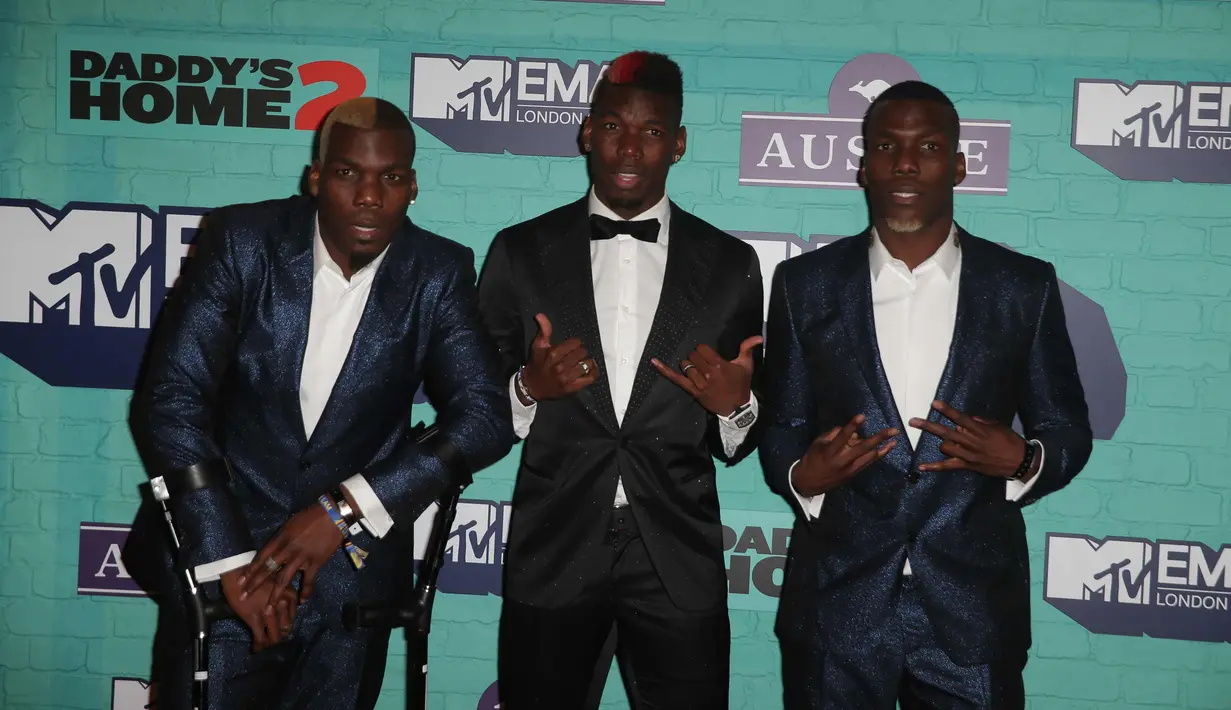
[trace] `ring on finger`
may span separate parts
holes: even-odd
[[[265,567],[272,572],[276,572],[281,569],[281,565],[271,558],[267,558],[264,563]]]
[[[579,363],[582,370],[582,376],[588,376],[591,370],[588,362],[583,360]]]
[[[693,363],[687,363],[681,370],[681,374],[687,375],[688,371],[696,367]]]

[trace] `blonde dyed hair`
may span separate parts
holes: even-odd
[[[412,161],[415,150],[415,138],[413,129],[405,113],[391,102],[373,97],[359,97],[342,102],[328,114],[321,128],[318,155],[318,160],[324,163],[334,126],[341,125],[362,130],[406,130],[410,143]]]

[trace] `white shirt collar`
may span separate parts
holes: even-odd
[[[314,260],[313,278],[318,277],[322,270],[328,270],[343,281],[348,282],[341,269],[329,253],[324,244],[321,234],[318,215],[314,220],[313,250]],[[388,245],[378,256],[369,263],[354,273],[348,283],[354,285],[370,277],[376,271],[388,252]]]
[[[653,206],[627,221],[658,219],[660,226],[657,244],[661,246],[666,246],[669,238],[670,214],[670,201],[665,193],[662,198]],[[597,214],[618,221],[626,221],[599,200],[591,187],[588,196],[588,206],[589,214]]]
[[[939,268],[948,281],[952,281],[955,276],[960,256],[957,227],[955,221],[951,227],[948,237],[935,252],[917,267],[916,271],[927,266],[934,266]],[[871,228],[872,243],[869,256],[870,267],[874,278],[878,277],[888,265],[897,260],[891,255],[879,237],[875,227]]]

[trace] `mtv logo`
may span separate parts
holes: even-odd
[[[157,706],[156,699],[156,685],[142,679],[117,677],[113,678],[112,689],[111,710],[156,710]]]
[[[1153,571],[1153,545],[1143,540],[1111,539],[1102,542],[1085,535],[1049,534],[1047,541],[1045,583],[1045,597],[1049,599],[1092,600],[1130,604],[1149,604],[1150,584],[1149,573]]]
[[[67,209],[58,213],[30,204],[12,203],[0,204],[0,255],[6,265],[4,278],[0,279],[0,322],[124,328],[149,328],[154,309],[152,299],[153,275],[148,266],[154,255],[154,217],[147,210]]]
[[[512,102],[508,100],[514,85],[515,70],[513,62],[506,58],[496,57],[474,57],[463,59],[450,55],[415,54],[412,60],[412,89],[411,117],[415,119],[463,119],[487,121],[509,121]]]
[[[460,499],[446,545],[444,563],[440,572],[439,589],[445,593],[486,595],[501,593],[501,573],[511,517],[511,503]],[[439,505],[433,503],[414,523],[414,560],[421,563],[428,553],[427,547],[437,516],[440,512]]]
[[[1183,87],[1172,82],[1141,82],[1128,86],[1116,80],[1078,80],[1075,92],[1074,145],[1095,146],[1125,146],[1155,148],[1181,148],[1181,120],[1184,113],[1185,91]]]

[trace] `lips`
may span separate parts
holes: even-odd
[[[922,192],[918,187],[911,185],[900,185],[887,190],[890,201],[895,204],[902,205],[915,205],[921,198]]]
[[[632,172],[617,172],[613,174],[613,180],[616,185],[621,188],[628,189],[636,186],[641,181],[642,177],[640,174]]]
[[[379,231],[379,227],[354,224],[350,226],[350,230],[356,235],[364,239],[370,239],[376,237]]]

